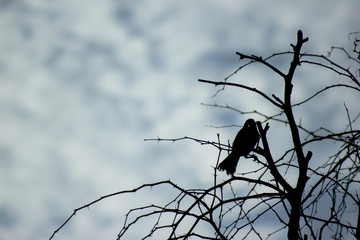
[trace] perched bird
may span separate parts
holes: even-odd
[[[227,175],[233,175],[235,172],[237,164],[239,160],[240,156],[247,156],[253,149],[254,151],[255,146],[259,139],[259,133],[258,133],[254,119],[250,118],[245,123],[242,129],[238,133],[235,138],[232,145],[232,152],[218,165],[218,169],[222,171],[226,170]]]

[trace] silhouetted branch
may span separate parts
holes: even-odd
[[[250,61],[245,64],[244,64],[239,67],[232,73],[225,78],[225,82],[226,81],[241,70],[250,65],[253,63],[259,62],[255,60],[250,60]],[[266,61],[279,56],[293,54],[293,52],[289,51],[283,51],[285,52],[274,53],[267,57],[263,58],[262,57],[263,61]]]
[[[152,187],[164,184],[169,184],[181,191],[187,192],[185,190],[179,187],[175,184],[173,183],[169,180],[165,181],[162,181],[154,183],[146,184],[144,184],[138,187],[131,190],[126,190],[113,193],[103,196],[97,199],[74,210],[73,212],[59,228],[55,230],[49,239],[52,239],[58,231],[62,229],[76,214],[79,211],[85,208],[88,208],[93,205],[107,198],[113,197],[113,196],[136,192],[144,188]]]
[[[191,137],[190,137],[184,136],[186,137],[176,138],[155,138],[144,139],[144,141],[154,141],[161,142],[159,141],[173,142],[185,140],[191,140],[199,143],[202,145],[211,145],[221,150],[229,150],[229,145],[211,141],[203,140]]]
[[[240,56],[240,59],[249,59],[255,61],[253,62],[258,62],[263,64],[265,65],[278,74],[282,77],[284,78],[285,76],[286,75],[274,66],[271,64],[270,64],[260,57],[252,55],[251,56],[243,54],[239,52],[236,52],[236,54]]]
[[[199,82],[209,83],[214,85],[216,86],[221,85],[225,85],[234,86],[246,89],[256,93],[260,95],[266,99],[274,105],[280,108],[281,109],[284,107],[275,101],[271,99],[271,98],[261,91],[255,88],[250,87],[245,85],[234,83],[228,82],[224,82],[212,81],[208,80],[198,79]]]
[[[304,54],[304,56],[309,57],[311,57],[317,59],[325,60],[326,64],[327,63],[331,65],[327,65],[321,62],[316,61],[304,60],[303,60],[299,63],[305,63],[319,66],[330,70],[338,74],[339,75],[344,76],[352,80],[356,85],[360,87],[360,83],[355,76],[351,73],[349,69],[341,66],[333,61],[327,57],[323,55],[311,54]]]
[[[262,154],[266,159],[270,169],[271,174],[273,175],[277,183],[279,183],[286,191],[288,193],[292,192],[293,189],[281,175],[276,167],[270,151],[266,136],[266,132],[269,126],[267,125],[265,129],[263,129],[261,123],[257,121],[257,126],[259,131],[262,142],[263,148],[261,152],[262,152]]]
[[[359,88],[352,86],[344,84],[335,84],[333,85],[327,86],[322,89],[318,91],[314,94],[306,99],[302,101],[292,105],[292,107],[295,107],[300,105],[304,103],[309,101],[321,93],[330,89],[335,88],[343,87],[352,89],[360,92],[360,88]]]

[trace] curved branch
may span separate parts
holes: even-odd
[[[343,87],[350,88],[356,90],[360,92],[360,89],[353,86],[348,85],[344,84],[336,84],[328,86],[327,86],[324,88],[320,90],[308,98],[302,101],[292,105],[292,107],[298,106],[306,102],[307,102],[321,93],[332,88],[339,87]]]
[[[126,190],[113,193],[103,196],[97,199],[74,210],[73,211],[73,212],[58,229],[56,229],[50,237],[49,240],[51,240],[55,235],[58,232],[75,216],[77,212],[85,208],[88,208],[93,205],[107,198],[118,195],[130,193],[134,193],[142,189],[156,186],[165,184],[169,184],[173,187],[177,189],[181,192],[185,193],[190,196],[197,198],[197,197],[193,195],[188,191],[178,186],[171,181],[169,180],[164,180],[166,181],[161,181],[153,183],[148,184],[144,184],[138,187],[131,190]]]
[[[216,86],[221,85],[226,85],[238,87],[242,88],[255,92],[260,95],[266,99],[274,105],[280,108],[281,110],[284,107],[277,102],[271,99],[271,98],[261,91],[255,88],[249,87],[245,85],[235,83],[227,82],[212,81],[208,80],[198,79],[199,82],[201,82],[213,84]]]
[[[249,59],[254,61],[255,62],[259,62],[265,65],[278,74],[282,77],[284,78],[285,76],[285,74],[271,64],[270,64],[267,62],[261,57],[256,56],[252,55],[251,56],[243,54],[239,52],[236,52],[236,54],[240,56],[240,59]]]
[[[317,62],[307,60],[303,60],[299,63],[306,63],[315,65],[323,67],[335,72],[336,73],[340,75],[345,76],[351,79],[356,85],[360,87],[360,83],[356,78],[349,70],[349,69],[343,67],[323,55],[311,54],[303,54],[303,56],[318,58],[325,60],[327,62],[334,67],[328,66],[324,64]],[[338,70],[333,67],[340,69],[341,71]]]

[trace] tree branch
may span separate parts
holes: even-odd
[[[253,92],[255,92],[260,95],[266,99],[274,105],[280,108],[281,109],[283,109],[283,106],[278,103],[272,99],[264,93],[261,91],[255,88],[249,87],[245,85],[228,82],[224,82],[212,81],[208,80],[198,79],[199,82],[209,83],[210,84],[214,84],[215,86],[222,85],[226,85],[238,87],[243,88],[249,90]]]
[[[252,60],[256,62],[259,62],[265,65],[271,69],[282,77],[284,78],[285,76],[286,75],[274,66],[265,61],[262,57],[260,57],[252,55],[251,56],[243,54],[239,52],[236,52],[236,54],[240,56],[240,59],[248,59]]]

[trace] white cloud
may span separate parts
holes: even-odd
[[[197,77],[220,80],[230,74],[240,64],[233,52],[238,51],[265,55],[277,51],[289,50],[289,42],[294,42],[297,30],[303,27],[305,35],[311,37],[307,47],[323,53],[331,46],[347,41],[347,33],[356,30],[358,20],[355,1],[347,3],[328,2],[287,4],[283,1],[275,5],[264,1],[259,5],[251,1],[219,3],[215,1],[182,2],[170,1],[140,1],[131,5],[124,1],[69,1],[63,2],[31,1],[19,1],[15,3],[9,3],[6,9],[0,11],[0,27],[3,33],[0,42],[0,147],[8,152],[9,163],[0,160],[1,205],[16,210],[14,224],[5,228],[0,225],[0,238],[27,239],[46,238],[73,209],[101,195],[114,191],[133,187],[146,182],[170,178],[179,183],[191,186],[212,183],[212,171],[210,166],[215,163],[217,151],[190,141],[175,143],[161,143],[143,142],[143,138],[195,136],[199,138],[216,140],[216,133],[221,131],[223,140],[233,137],[234,129],[208,129],[204,125],[222,125],[225,117],[219,116],[213,117],[212,109],[201,106],[200,102],[224,102],[253,110],[248,102],[256,102],[258,98],[250,97],[246,103],[238,95],[238,91],[229,88],[215,98],[211,97],[215,89],[197,81]],[[262,81],[268,74],[260,72],[253,80],[251,72],[236,75],[232,81]],[[87,222],[85,215],[75,221],[71,231],[88,226],[97,231],[98,222]],[[303,96],[309,90],[305,87],[298,95]],[[264,88],[271,87],[268,82],[257,86]],[[261,110],[269,111],[265,105],[258,104]],[[230,116],[239,120],[244,118],[235,114]],[[122,216],[110,215],[110,221]],[[125,201],[124,206],[131,202],[130,198]],[[348,101],[352,103],[352,98],[347,96]]]

